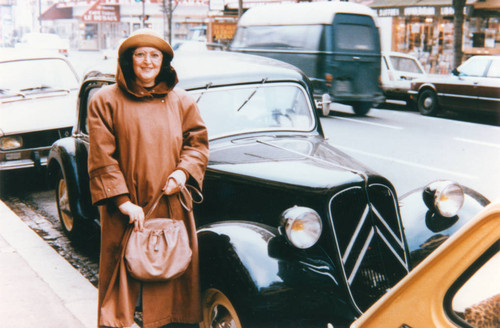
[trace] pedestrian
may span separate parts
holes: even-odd
[[[101,250],[99,274],[98,325],[102,327],[128,327],[133,325],[136,306],[141,304],[144,327],[160,327],[171,323],[196,324],[202,320],[200,294],[196,229],[192,213],[184,210],[177,195],[182,185],[186,183],[201,189],[208,158],[208,140],[206,128],[200,116],[197,105],[185,91],[174,87],[178,81],[175,70],[171,66],[173,51],[169,44],[158,34],[148,29],[142,29],[135,32],[122,43],[118,51],[118,65],[115,84],[101,88],[92,98],[89,109],[89,163],[90,186],[93,204],[99,205],[101,228]],[[126,233],[130,225],[141,231],[149,207],[161,190],[166,194],[156,208],[153,217],[171,217],[183,219],[187,229],[193,254],[191,263],[186,272],[179,277],[165,282],[141,282],[132,278],[128,273],[123,258]]]

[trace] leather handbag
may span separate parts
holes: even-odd
[[[136,279],[142,281],[164,281],[178,277],[183,274],[191,262],[192,251],[190,247],[188,233],[183,220],[177,220],[173,218],[169,205],[170,218],[149,218],[160,200],[164,195],[163,191],[155,200],[145,217],[144,227],[143,231],[132,231],[126,246],[124,258],[127,269],[131,276]],[[182,205],[187,211],[191,211],[193,200],[190,192],[184,185],[181,191],[178,195]],[[195,187],[189,186],[193,189],[197,191],[202,201],[202,195]]]

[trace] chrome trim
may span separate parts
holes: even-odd
[[[361,250],[350,275],[348,280],[349,286],[351,285],[358,271],[360,265],[372,240],[375,233],[374,234],[374,232],[373,226]]]
[[[22,160],[18,160],[6,161],[0,162],[0,171],[7,170],[21,169],[26,168],[30,168],[35,167],[34,161],[30,159],[20,159]],[[41,157],[40,160],[40,165],[42,166],[46,166],[47,164],[47,157]]]
[[[299,261],[299,263],[307,267],[309,270],[322,275],[327,276],[332,280],[338,285],[339,285],[338,281],[335,278],[330,272],[328,272],[330,269],[330,267],[326,266],[316,266],[309,263],[303,262],[304,261]],[[324,270],[326,271],[321,271]]]
[[[399,231],[401,238],[397,237],[383,217],[375,208],[372,202],[367,198],[367,203],[359,223],[350,240],[343,257],[341,253],[332,213],[332,204],[335,198],[339,195],[354,189],[358,189],[363,191],[363,187],[357,186],[345,189],[335,194],[330,200],[328,210],[330,223],[333,230],[335,244],[338,255],[342,262],[341,271],[344,278],[348,285],[347,289],[353,303],[357,311],[362,312],[358,306],[356,300],[353,295],[350,288],[355,278],[359,268],[366,254],[368,248],[375,234],[379,235],[390,250],[405,269],[409,272],[409,267],[400,215],[394,193],[386,185],[378,183],[374,183],[366,186],[366,188],[377,186],[385,188],[389,193],[392,199],[397,218]],[[397,242],[404,254],[403,259],[390,244],[385,233],[380,230],[374,222],[359,254],[352,270],[348,277],[344,266],[351,254],[352,249],[356,240],[370,213],[369,209],[383,226],[390,232],[390,236]]]
[[[387,246],[399,261],[406,269],[407,267],[407,265],[397,252],[394,249],[390,244],[378,227],[376,227],[376,231],[378,234],[380,236]]]
[[[387,223],[382,217],[381,215],[375,207],[371,203],[371,207],[374,213],[380,221],[386,228],[390,233],[392,236],[398,243],[403,249],[404,246],[403,241],[394,234],[394,233]]]
[[[370,206],[367,204],[363,213],[362,218],[359,222],[357,227],[352,236],[347,247],[344,255],[342,258],[343,263],[345,264],[354,244],[354,243],[357,239],[357,237],[365,221],[368,216]]]

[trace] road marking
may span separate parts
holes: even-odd
[[[390,125],[377,123],[364,121],[362,120],[347,118],[343,117],[333,116],[333,118],[343,120],[350,121],[363,124],[372,125],[387,128],[398,130],[402,130],[405,128],[398,126]]]
[[[500,149],[500,144],[497,144],[491,143],[475,140],[463,138],[457,137],[455,137],[454,140],[480,145],[492,147]]]
[[[437,168],[411,162],[390,157],[380,155],[359,150],[347,147],[335,145],[333,146],[347,152],[351,152],[384,160],[415,167],[427,170],[432,171],[448,174],[465,178],[473,180],[478,177],[466,174],[451,171]]]

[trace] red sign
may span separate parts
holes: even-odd
[[[87,22],[120,22],[120,16],[119,5],[114,5],[115,1],[105,0],[97,0],[82,16],[82,21]]]

